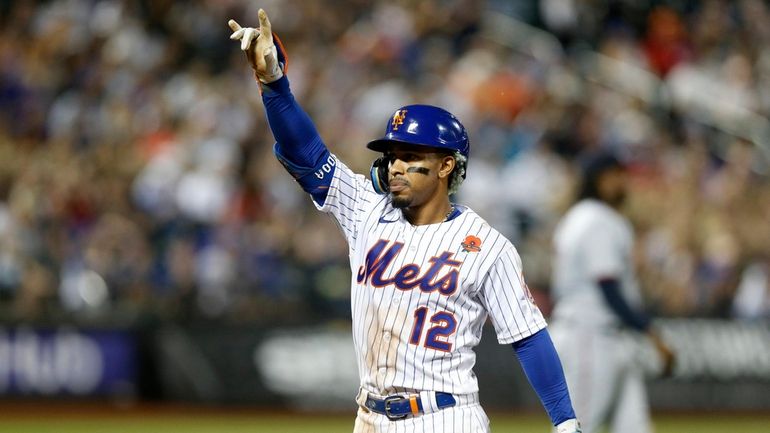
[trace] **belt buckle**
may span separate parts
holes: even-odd
[[[384,406],[385,414],[388,419],[392,421],[399,420],[406,418],[410,414],[408,413],[401,414],[395,415],[396,414],[391,414],[390,409],[392,402],[402,402],[408,400],[407,398],[400,396],[387,396],[384,401]]]

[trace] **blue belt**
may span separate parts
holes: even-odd
[[[410,415],[416,415],[424,412],[422,400],[419,395],[413,395],[408,397],[400,396],[391,396],[381,399],[368,396],[366,400],[365,405],[369,410],[386,416],[391,420],[397,420],[405,418]],[[456,400],[452,394],[441,392],[436,392],[436,406],[440,409],[442,409],[456,405]],[[416,410],[413,410],[413,405]]]

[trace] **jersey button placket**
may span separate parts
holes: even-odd
[[[404,237],[405,239],[405,235],[409,230],[409,224],[407,223],[405,224],[401,224],[397,231],[397,236],[398,240],[403,241]]]

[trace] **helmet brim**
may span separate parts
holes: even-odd
[[[390,149],[394,145],[399,145],[412,146],[418,149],[440,153],[445,153],[452,154],[454,150],[427,144],[391,139],[376,139],[366,144],[367,148],[374,151],[383,153]]]

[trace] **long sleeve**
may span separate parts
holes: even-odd
[[[627,326],[641,332],[646,332],[650,324],[650,318],[642,312],[634,310],[625,300],[620,293],[620,284],[616,279],[607,278],[599,280],[598,284],[607,303],[613,311],[621,320]]]
[[[305,191],[311,194],[317,203],[322,204],[326,197],[333,173],[333,158],[317,131],[312,121],[305,111],[299,106],[291,92],[288,78],[285,76],[274,82],[263,86],[262,98],[271,130],[276,140],[274,151],[277,158],[299,183]]]
[[[512,345],[530,383],[540,399],[553,424],[558,425],[565,421],[576,418],[573,409],[561,363],[547,329],[543,329],[531,336],[518,341]]]

